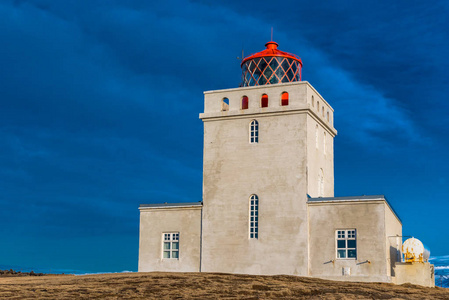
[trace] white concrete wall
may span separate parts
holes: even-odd
[[[385,201],[364,201],[316,203],[309,203],[310,243],[310,266],[309,275],[327,279],[349,281],[371,281],[390,282],[390,266],[388,262],[386,243],[386,227],[385,212],[389,208]],[[336,239],[335,232],[340,229],[357,229],[357,259],[338,259],[336,255]],[[350,268],[350,276],[343,276],[342,270],[346,267]]]
[[[163,271],[186,272],[200,272],[200,245],[201,223],[201,206],[195,207],[142,208],[140,208],[140,228],[139,251],[139,259],[138,272]],[[162,259],[163,233],[169,232],[179,232],[179,259]]]
[[[311,136],[315,134],[315,127],[311,133],[309,122],[313,122],[328,131],[330,141],[337,132],[326,119],[311,110],[311,99],[307,93],[312,91],[321,104],[328,105],[311,87],[307,82],[292,83],[205,92],[205,113],[200,115],[204,123],[204,151],[203,196],[204,207],[203,222],[203,271],[260,274],[284,274],[307,275],[308,240],[307,233],[307,195],[310,181],[307,169],[322,165],[329,171],[325,173],[327,182],[326,195],[333,196],[333,145],[329,142],[327,162],[323,154],[308,154],[308,145]],[[249,197],[253,194],[257,194],[260,202],[259,239],[249,239]],[[249,144],[249,124],[254,118],[259,122],[259,144]],[[280,99],[282,92],[289,92],[289,106],[280,106]],[[260,108],[260,97],[265,93],[269,98],[269,107]],[[249,109],[241,110],[241,100],[243,96],[249,97]],[[229,98],[229,111],[221,111],[221,102],[223,98]],[[316,175],[312,181],[317,182]]]
[[[427,262],[423,263],[419,262],[414,262],[412,263],[397,263],[395,267],[395,271],[394,284],[401,284],[408,283],[430,287],[435,287],[434,266]]]
[[[395,276],[394,267],[396,263],[402,261],[400,256],[402,245],[402,224],[401,222],[392,210],[388,205],[385,210],[386,236],[386,241],[387,273],[388,275]]]

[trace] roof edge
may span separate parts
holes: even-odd
[[[202,207],[203,203],[204,202],[200,201],[199,202],[195,202],[175,203],[167,203],[147,204],[140,204],[139,209],[150,209],[173,208],[177,208],[196,207]]]

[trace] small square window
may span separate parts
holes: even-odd
[[[336,253],[338,259],[347,259],[345,258],[353,259],[357,259],[357,250],[356,229],[352,229],[348,230],[336,230]]]
[[[163,259],[178,259],[179,257],[179,233],[163,233],[163,251],[162,255]]]

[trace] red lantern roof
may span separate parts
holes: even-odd
[[[241,64],[242,70],[242,82],[240,86],[252,86],[272,84],[301,81],[302,65],[301,59],[296,55],[281,51],[277,49],[278,45],[275,41],[271,41],[265,44],[267,49],[244,58]]]
[[[287,52],[281,51],[277,49],[278,45],[279,44],[273,41],[268,41],[265,45],[267,49],[266,49],[262,51],[251,55],[243,59],[241,66],[247,61],[253,59],[260,57],[268,57],[277,56],[290,58],[300,63],[300,64],[302,68],[302,60],[297,56],[293,54]]]

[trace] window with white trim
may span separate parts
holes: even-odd
[[[176,233],[163,233],[163,258],[166,259],[179,259],[179,232],[174,232]]]
[[[258,215],[259,209],[259,200],[257,195],[253,194],[250,198],[249,203],[250,210],[249,221],[249,237],[252,238],[258,238],[258,221],[259,213]]]
[[[256,120],[252,120],[250,124],[250,143],[258,143],[258,134],[259,136],[258,121]]]
[[[346,230],[336,230],[336,245],[337,259],[357,259],[356,234],[356,229],[348,229]]]

